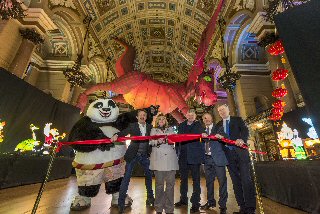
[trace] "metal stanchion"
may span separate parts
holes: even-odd
[[[53,149],[50,155],[50,159],[48,167],[45,178],[44,179],[42,183],[39,191],[35,202],[31,213],[34,214],[36,214],[37,209],[44,190],[49,178],[52,168],[57,152],[56,150],[58,146],[58,142],[55,142]]]

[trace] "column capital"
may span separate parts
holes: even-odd
[[[253,19],[247,31],[250,33],[252,33],[256,34],[257,39],[260,40],[266,33],[275,32],[275,27],[274,23],[273,23],[266,21],[265,16],[266,13],[264,12],[258,12],[254,18]]]
[[[19,30],[21,35],[24,39],[26,39],[30,41],[36,45],[40,44],[44,42],[44,40],[40,34],[38,33],[33,29],[28,28],[24,28]]]
[[[38,33],[44,34],[48,31],[57,29],[58,28],[47,13],[41,8],[28,8],[26,11],[26,15],[21,22],[23,24],[31,27],[36,29]]]

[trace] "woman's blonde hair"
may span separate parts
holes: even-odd
[[[165,122],[164,127],[167,128],[169,126],[166,116],[162,114],[161,114],[157,115],[157,116],[155,120],[155,128],[158,128],[159,126],[158,121],[159,123],[160,118],[163,117],[165,118]]]

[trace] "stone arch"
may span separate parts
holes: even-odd
[[[102,57],[98,56],[94,56],[94,57],[90,59],[90,64],[88,65],[91,65],[95,67],[95,75],[96,75],[95,79],[96,83],[103,83],[108,81],[106,80],[111,80],[111,79],[113,76],[113,74],[110,68],[107,67],[106,62]]]
[[[231,61],[233,65],[234,64],[236,55],[234,55],[237,42],[238,41],[241,34],[247,25],[251,23],[252,19],[252,12],[251,12],[247,10],[242,10],[240,11],[239,11],[228,21],[224,37],[225,43],[225,47],[227,51],[229,57],[230,63]]]
[[[59,7],[52,10],[53,14],[53,21],[66,36],[67,37],[70,44],[71,54],[71,60],[75,60],[77,56],[77,55],[81,49],[85,33],[85,27],[83,23],[83,18],[81,17],[73,11],[67,8],[66,8]],[[84,56],[87,56],[87,46],[85,43],[84,52]]]

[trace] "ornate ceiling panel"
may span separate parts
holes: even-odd
[[[137,60],[141,70],[148,73],[158,80],[169,82],[182,82],[186,80],[193,61],[202,32],[211,16],[215,6],[216,1],[210,0],[174,0],[168,1],[146,0],[79,0],[74,5],[80,5],[82,10],[93,17],[92,31],[100,44],[104,50],[105,54],[111,59],[111,63],[115,65],[115,61],[119,56],[123,50],[121,46],[114,42],[111,38],[116,37],[123,38],[137,49]]]

